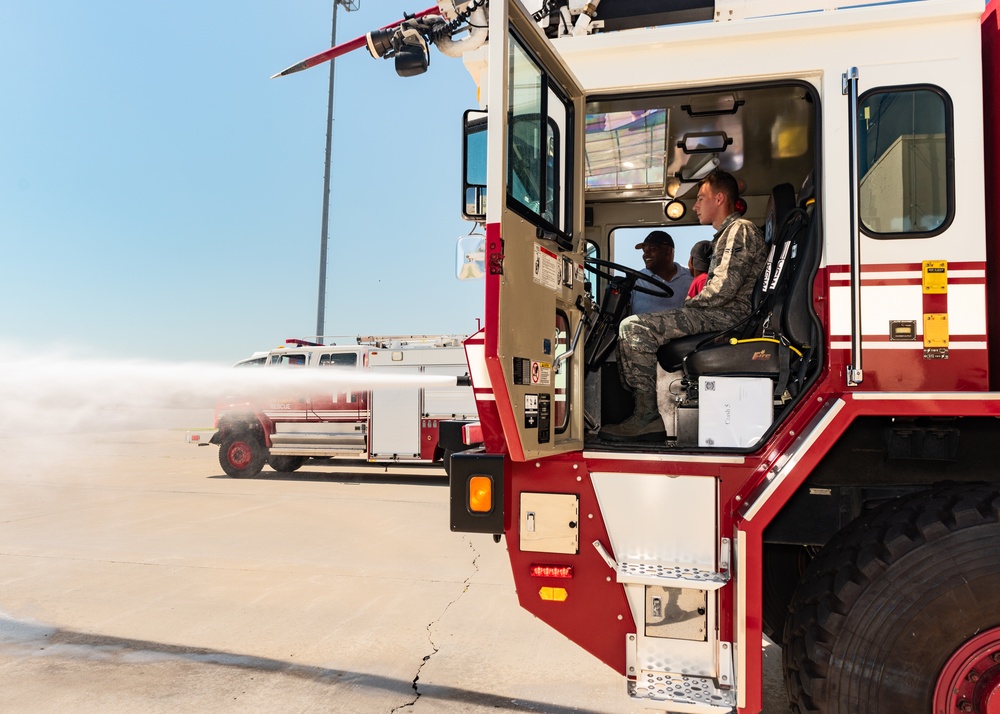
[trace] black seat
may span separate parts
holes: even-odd
[[[796,208],[794,187],[788,182],[774,187],[768,201],[763,232],[765,245],[768,249],[768,256],[763,270],[756,283],[752,298],[753,311],[751,318],[757,315],[768,294],[772,290],[773,276],[787,258],[784,249],[788,237],[777,234],[788,216]],[[756,331],[757,324],[742,324],[721,332],[709,332],[676,338],[661,346],[656,353],[659,364],[666,372],[675,372],[682,369],[686,357],[704,344],[708,344],[721,337],[728,336],[731,330],[740,337],[748,337]],[[731,359],[736,360],[738,356],[734,353]],[[724,373],[706,372],[720,375]]]
[[[713,332],[678,337],[671,340],[667,343],[659,347],[656,354],[658,363],[666,372],[676,372],[682,369],[684,358],[698,347],[702,343],[715,337],[719,333]]]
[[[804,186],[802,204],[787,214],[772,237],[772,244],[762,277],[755,290],[755,310],[744,324],[722,334],[726,339],[703,341],[683,360],[683,369],[688,379],[706,376],[768,377],[774,381],[774,394],[777,399],[787,390],[794,397],[806,381],[810,364],[816,364],[813,346],[819,335],[817,320],[812,308],[812,289],[819,248],[819,223],[814,219],[812,190],[807,194]]]
[[[787,371],[789,367],[789,356],[787,346],[776,339],[743,339],[721,344],[714,344],[702,349],[696,349],[689,354],[683,365],[685,373],[690,377],[706,376],[727,377],[764,377],[778,380],[783,370]]]

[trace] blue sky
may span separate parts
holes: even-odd
[[[328,76],[326,66],[271,81],[268,76],[329,46],[332,1],[281,3],[241,0],[150,2],[54,0],[0,5],[0,211],[0,243],[5,268],[0,284],[0,345],[71,349],[83,354],[231,362],[291,337],[315,334]],[[337,61],[326,334],[469,333],[482,313],[482,281],[459,282],[454,276],[456,240],[473,227],[460,219],[460,113],[476,105],[476,86],[460,62],[433,51],[429,73],[416,78],[398,78],[390,61],[373,60],[363,48]],[[338,11],[338,41],[345,41],[431,5],[430,0],[362,0],[358,12]]]

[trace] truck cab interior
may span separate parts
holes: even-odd
[[[620,382],[615,356],[619,322],[628,315],[637,275],[617,265],[628,260],[615,254],[614,233],[624,228],[661,229],[678,236],[699,223],[693,208],[700,180],[716,169],[731,173],[740,184],[743,216],[758,225],[765,236],[767,260],[755,286],[753,314],[724,332],[695,335],[668,342],[658,351],[659,379],[671,381],[666,390],[677,403],[675,423],[666,425],[671,439],[664,445],[642,444],[643,449],[751,448],[768,433],[821,370],[822,334],[813,298],[813,284],[820,259],[819,191],[814,179],[819,159],[819,99],[810,84],[785,82],[694,93],[592,98],[586,104],[585,169],[585,227],[589,293],[595,307],[585,344],[585,401],[588,448],[635,450],[635,445],[607,444],[596,439],[600,426],[619,422],[632,413],[632,397]],[[770,381],[771,422],[728,442],[707,443],[698,437],[699,381],[721,377]],[[686,266],[691,242],[676,241],[675,261]]]

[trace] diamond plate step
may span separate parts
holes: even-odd
[[[683,714],[732,714],[736,706],[736,695],[734,691],[719,689],[712,678],[656,672],[642,671],[635,681],[629,680],[628,685],[629,693],[632,698],[664,704],[667,711]]]
[[[677,566],[655,563],[622,562],[617,564],[617,580],[621,583],[631,583],[706,590],[717,590],[729,582],[729,572],[717,572],[713,570],[691,566]]]

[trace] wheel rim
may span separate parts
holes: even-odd
[[[242,441],[238,441],[230,445],[227,454],[228,462],[235,468],[240,469],[244,469],[251,463],[253,455],[250,445]]]
[[[1000,626],[979,634],[966,642],[949,659],[939,675],[934,695],[934,714],[1000,714]]]

